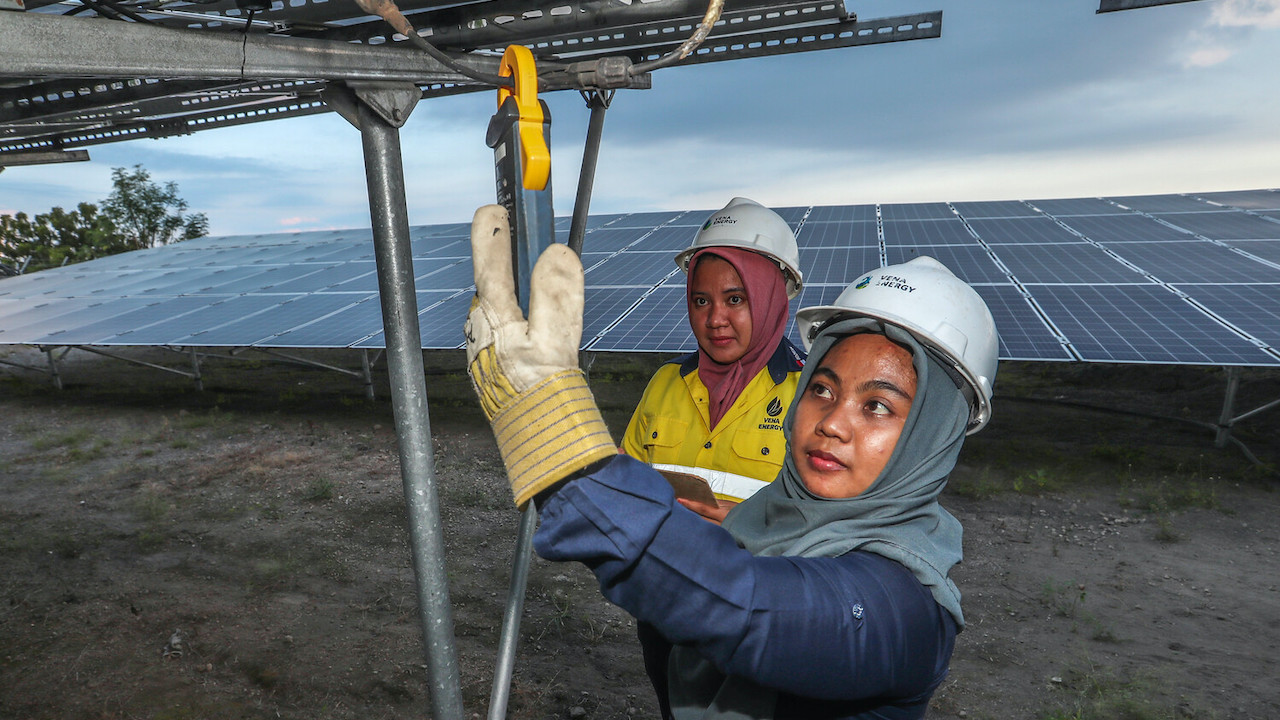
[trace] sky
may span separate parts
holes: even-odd
[[[1097,15],[1098,0],[845,0],[846,7],[866,19],[942,9],[942,38],[663,69],[654,73],[652,90],[618,92],[607,114],[591,208],[596,213],[718,208],[737,195],[772,206],[1024,199],[1280,188],[1280,0],[1209,0]],[[0,214],[24,211],[32,215],[107,197],[113,168],[142,164],[157,182],[176,182],[191,211],[206,213],[212,236],[370,227],[360,134],[334,113],[168,137],[89,147],[90,162],[7,168],[0,176]],[[420,102],[401,132],[410,225],[468,221],[476,207],[494,201],[492,150],[483,142],[495,95],[492,91]],[[589,111],[576,92],[545,93],[552,112],[552,189],[558,215],[571,214]]]

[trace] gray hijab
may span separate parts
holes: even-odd
[[[970,409],[958,378],[902,328],[863,317],[839,321],[827,327],[815,340],[783,427],[789,439],[793,428],[796,403],[803,397],[813,373],[831,347],[847,336],[863,332],[880,333],[911,350],[918,389],[897,445],[880,476],[861,495],[845,499],[829,499],[812,494],[802,483],[789,451],[778,479],[733,509],[723,523],[739,544],[757,556],[835,557],[857,550],[882,555],[906,566],[963,628],[959,591],[947,574],[961,559],[961,524],[936,502],[963,444]],[[669,667],[671,707],[677,720],[722,720],[772,717],[777,693],[737,677],[726,677],[689,647],[678,646],[672,650]]]

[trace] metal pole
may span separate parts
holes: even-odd
[[[537,512],[533,502],[529,502],[522,512],[517,538],[507,599],[499,641],[498,654],[488,713],[488,720],[503,720],[506,715],[514,666],[520,626],[532,554],[532,539],[537,527]]]
[[[191,347],[189,350],[193,373],[193,377],[197,391],[203,391],[204,389],[201,373],[201,367],[198,353],[195,347]]]
[[[52,348],[44,347],[43,349],[46,355],[50,368],[50,372],[54,386],[59,390],[63,390],[63,384],[60,375],[57,362],[53,355]]]
[[[605,116],[614,92],[608,90],[606,95],[598,91],[583,93],[588,106],[591,110],[570,231],[567,244],[576,253],[581,255],[597,163]]]
[[[1215,447],[1224,448],[1231,434],[1231,426],[1233,422],[1231,416],[1234,410],[1234,403],[1240,380],[1241,372],[1239,367],[1231,366],[1226,368],[1227,374],[1227,386],[1222,410],[1217,428],[1215,440]]]
[[[398,131],[361,101],[359,111],[380,294],[386,340],[393,412],[397,430],[402,479],[407,502],[410,537],[430,679],[431,717],[437,720],[461,720],[463,713],[451,609],[449,602],[440,509],[435,486],[433,455],[409,235],[402,162]]]
[[[367,349],[363,349],[361,353],[363,377],[367,399],[371,401],[375,401],[375,390],[373,384],[371,373],[371,366]]]

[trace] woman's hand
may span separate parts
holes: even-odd
[[[677,500],[680,504],[718,526],[729,512],[738,503],[734,501],[718,500],[716,506],[694,500],[678,497]]]

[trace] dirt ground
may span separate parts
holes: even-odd
[[[380,398],[369,403],[355,378],[262,358],[207,357],[201,393],[185,378],[73,350],[62,360],[63,391],[37,372],[0,366],[0,718],[420,718],[429,716],[429,686],[416,604],[392,416],[383,371],[375,374]],[[969,624],[958,640],[949,679],[933,700],[932,718],[1280,718],[1280,530],[1277,526],[1280,409],[1257,415],[1234,432],[1266,466],[1259,470],[1238,448],[1214,449],[1212,431],[1192,423],[1216,421],[1226,386],[1222,369],[1009,364],[1000,371],[993,424],[968,442],[943,502],[965,525],[965,560],[955,573]],[[472,397],[457,352],[427,355],[432,429],[464,703],[471,717],[485,718],[517,522],[494,443]],[[511,718],[649,718],[656,714],[629,616],[604,602],[583,567],[533,561],[510,704]],[[591,379],[614,434],[619,434],[657,360],[601,356],[591,365]],[[1238,412],[1280,398],[1280,371],[1245,371]],[[134,350],[129,356],[184,369],[190,361],[182,354]],[[0,360],[43,366],[43,356],[30,349],[0,349]],[[328,353],[324,361],[358,369],[359,356]]]

